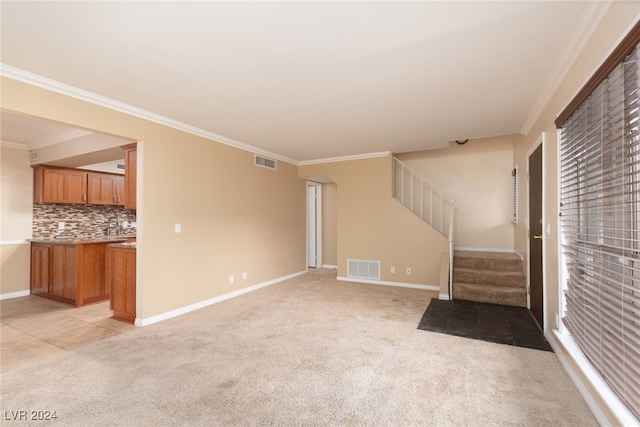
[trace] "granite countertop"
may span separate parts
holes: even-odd
[[[122,235],[118,236],[105,236],[90,238],[58,237],[60,238],[37,238],[27,239],[28,242],[39,243],[75,244],[73,245],[81,244],[104,243],[122,243],[127,241],[129,239],[137,237],[135,236]]]
[[[136,242],[122,242],[118,243],[112,243],[107,246],[109,247],[117,248],[130,249],[136,249]]]

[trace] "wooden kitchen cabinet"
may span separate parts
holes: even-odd
[[[124,189],[125,196],[124,197],[124,207],[127,209],[136,209],[137,183],[137,144],[130,144],[122,147],[125,152],[125,166]]]
[[[135,323],[136,313],[136,248],[130,248],[118,247],[118,245],[110,245],[107,249],[107,283],[110,290],[111,299],[110,306],[113,311],[113,318],[131,323]]]
[[[111,205],[124,205],[124,176],[97,172],[88,172],[88,181],[87,185],[88,193],[88,204]]]
[[[39,165],[34,167],[34,202],[39,203],[90,204],[103,205],[125,205],[125,177],[119,174],[115,174],[74,169],[62,168],[50,166]]]
[[[32,244],[31,249],[31,293],[39,294],[44,293],[50,293],[51,283],[51,272],[52,250],[52,245],[48,244]]]
[[[117,175],[115,176],[116,182],[115,190],[116,204],[119,205],[124,206],[125,202],[126,193],[125,192],[125,176],[123,175]]]
[[[52,250],[52,272],[50,294],[57,297],[75,301],[77,294],[78,273],[77,256],[77,245],[53,245]]]
[[[87,171],[46,166],[34,166],[34,202],[39,203],[53,203],[82,204],[87,203]]]
[[[56,243],[45,243],[31,242],[31,293],[46,298],[78,306],[84,305],[109,299],[109,290],[106,285],[105,260],[107,243],[60,244]]]

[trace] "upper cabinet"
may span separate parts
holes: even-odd
[[[124,184],[125,180],[124,176],[98,172],[88,172],[88,203],[91,204],[114,205],[124,205]]]
[[[122,147],[125,152],[125,166],[124,189],[125,196],[124,199],[124,206],[128,209],[136,209],[137,181],[137,144],[130,144]]]
[[[87,172],[79,170],[39,166],[34,166],[34,202],[39,203],[69,203],[82,204],[87,203]]]
[[[75,169],[71,169],[39,165],[34,167],[34,202],[41,203],[86,204],[115,205],[123,205],[125,198],[125,177],[121,175]]]

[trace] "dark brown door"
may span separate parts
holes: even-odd
[[[543,297],[543,243],[544,233],[542,219],[542,145],[541,143],[528,159],[529,173],[529,226],[530,230],[529,249],[530,283],[530,309],[541,328],[544,328]]]

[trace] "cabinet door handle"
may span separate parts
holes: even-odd
[[[82,200],[86,202],[87,198],[87,196],[88,195],[84,194],[83,193]]]

